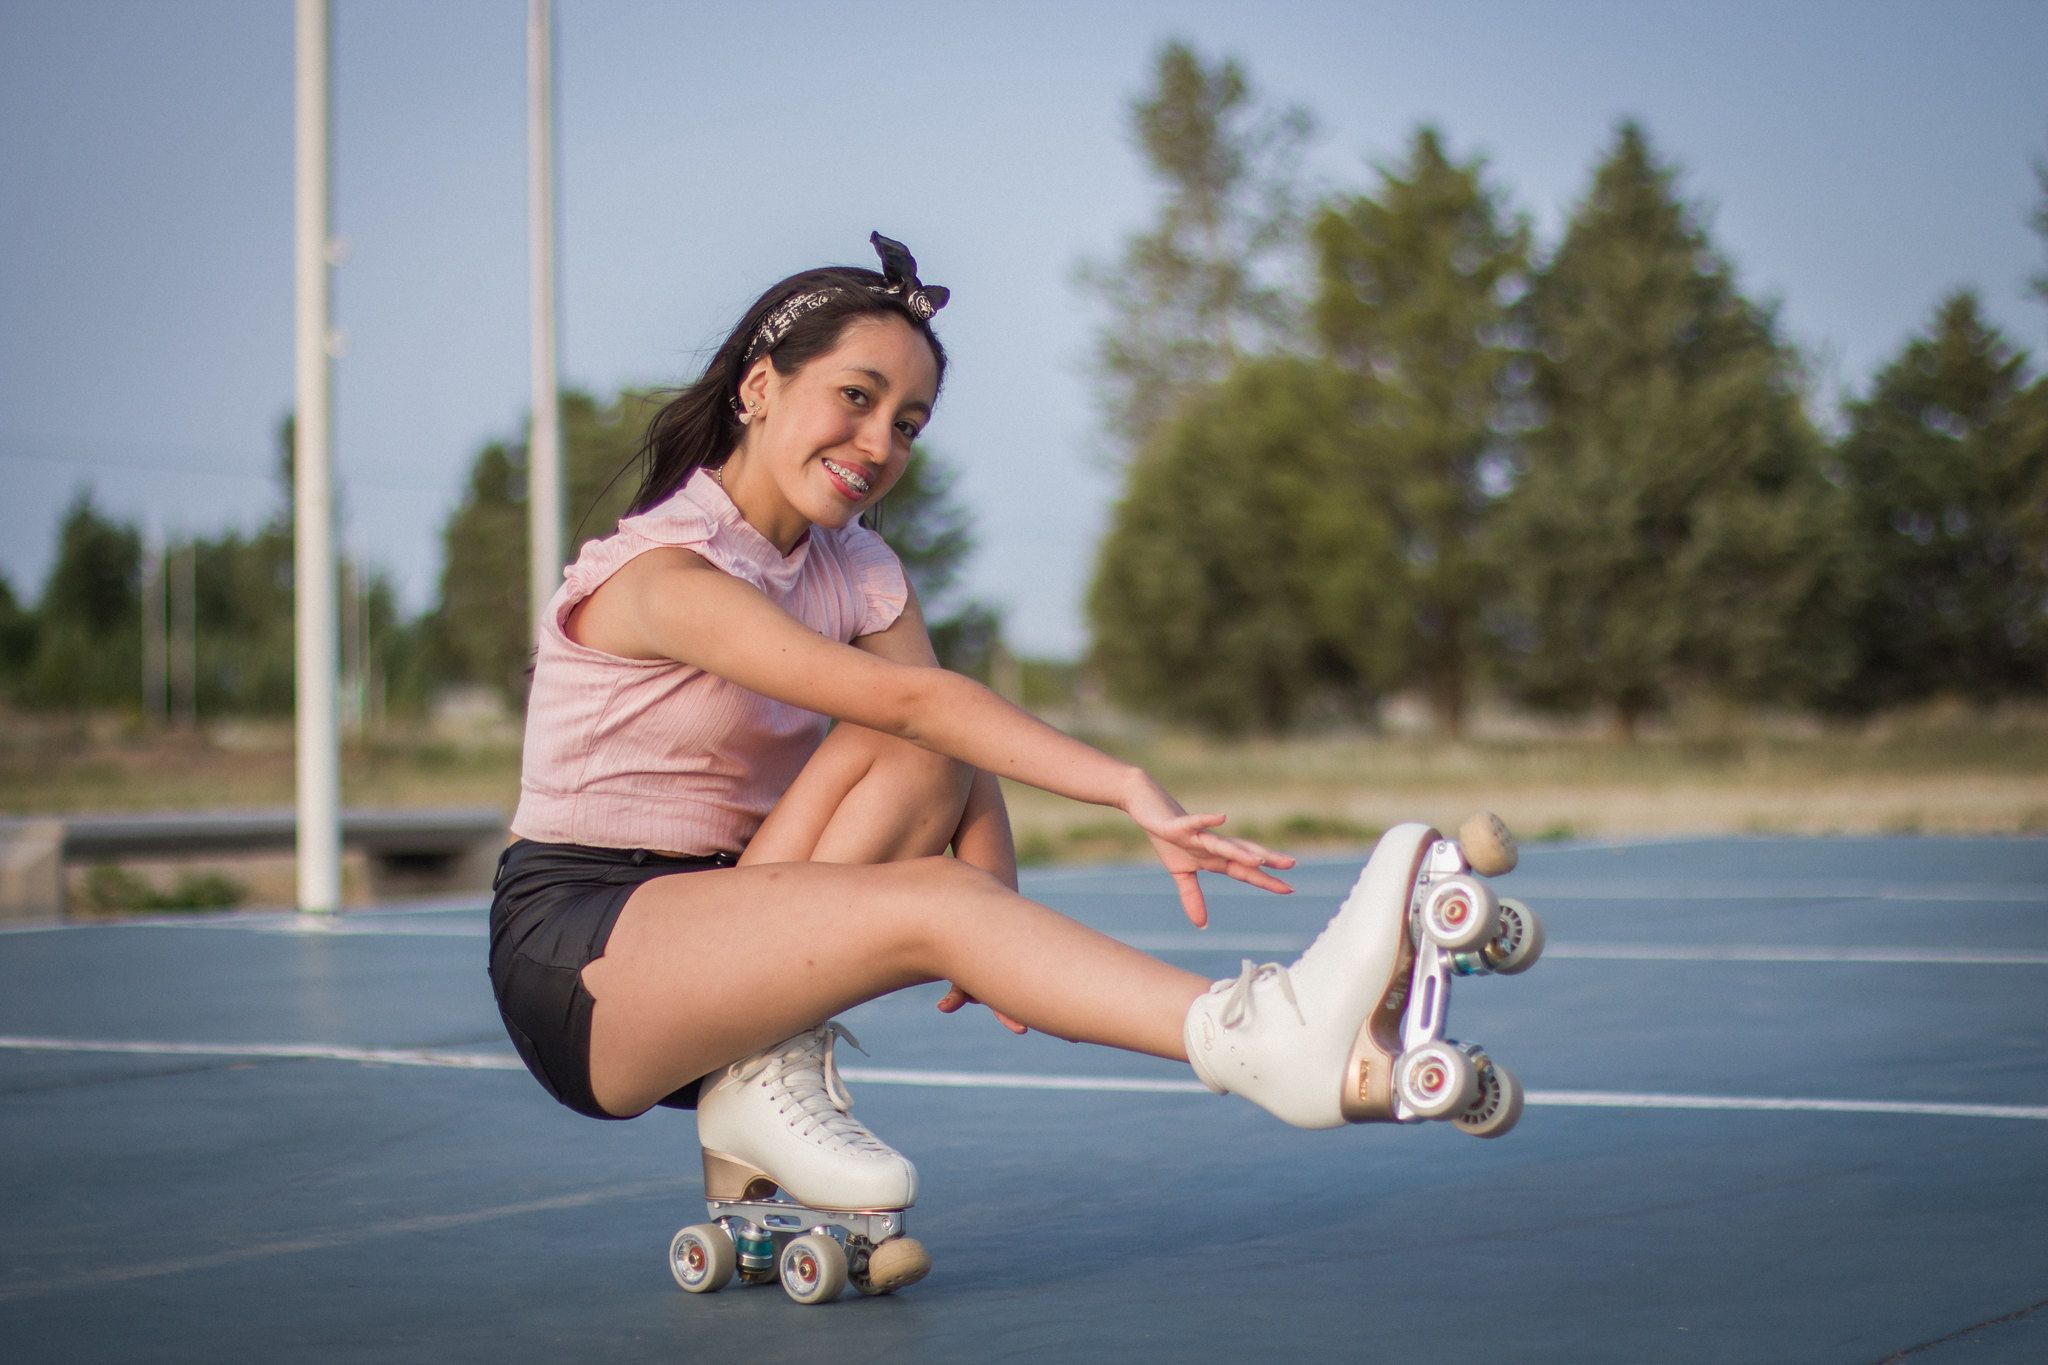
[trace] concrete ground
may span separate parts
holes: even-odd
[[[1545,914],[1552,949],[1529,976],[1459,982],[1450,1024],[1515,1069],[1533,1094],[1519,1130],[1485,1143],[1438,1125],[1296,1132],[1248,1105],[1191,1089],[1185,1067],[1001,1031],[986,1015],[938,1016],[935,987],[905,992],[847,1016],[871,1058],[843,1051],[862,1118],[919,1163],[924,1189],[910,1225],[936,1258],[930,1279],[897,1296],[800,1309],[771,1286],[686,1296],[665,1269],[669,1236],[703,1216],[691,1115],[663,1110],[628,1124],[596,1124],[556,1107],[513,1060],[488,995],[481,908],[422,905],[301,926],[294,916],[237,915],[0,933],[0,1356],[21,1361],[1207,1360],[1996,1362],[2048,1360],[2048,840],[1725,840],[1534,848],[1502,886]],[[1240,957],[1285,959],[1327,918],[1355,865],[1328,859],[1301,868],[1291,900],[1218,887],[1208,935],[1187,928],[1162,874],[1130,867],[1036,873],[1026,889],[1067,912],[1205,973],[1234,976]]]

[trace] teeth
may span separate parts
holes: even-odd
[[[850,468],[827,459],[822,462],[829,470],[862,495],[870,491],[869,481]]]

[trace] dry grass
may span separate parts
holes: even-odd
[[[190,733],[149,733],[110,718],[59,719],[0,714],[0,814],[14,815],[177,810],[241,810],[292,806],[295,780],[292,730],[284,722],[233,722]],[[501,725],[454,732],[424,726],[395,729],[344,746],[342,780],[345,806],[386,809],[491,806],[510,814],[518,793],[519,749],[517,732]]]
[[[1602,734],[1570,733],[1499,724],[1463,743],[1425,736],[1352,733],[1221,743],[1167,734],[1122,734],[1105,745],[1149,769],[1192,810],[1220,811],[1232,817],[1226,828],[1288,848],[1362,844],[1391,823],[1419,818],[1449,829],[1474,809],[1494,809],[1526,839],[1729,833],[1914,833],[2003,834],[2048,832],[2048,710],[2011,710],[1990,714],[1937,706],[1859,726],[1825,726],[1803,719],[1700,717],[1626,741]],[[1132,855],[1143,841],[1096,809],[1014,786],[1009,793],[1020,849],[1039,862]]]
[[[1452,827],[1473,808],[1495,809],[1527,839],[1736,832],[2009,834],[2048,832],[2048,709],[1986,713],[1939,706],[1853,728],[1751,716],[1698,716],[1629,741],[1494,717],[1461,743],[1415,734],[1331,733],[1299,738],[1224,743],[1129,727],[1074,727],[1155,774],[1191,808],[1226,812],[1232,828],[1290,849],[1362,844],[1392,822],[1417,818]],[[0,814],[287,807],[294,797],[291,732],[283,723],[228,725],[197,734],[148,735],[110,720],[73,721],[0,715]],[[468,728],[393,730],[346,747],[343,800],[364,807],[495,806],[509,814],[517,796],[518,735],[503,723]],[[1010,802],[1021,851],[1034,862],[1130,857],[1143,852],[1143,840],[1120,816],[1030,789],[1011,787]]]

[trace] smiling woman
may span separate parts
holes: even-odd
[[[804,1302],[831,1295],[835,1272],[879,1293],[923,1274],[922,1252],[901,1238],[900,1211],[915,1200],[915,1167],[850,1116],[833,1060],[834,1012],[921,981],[951,980],[942,1011],[985,1001],[1005,1024],[1182,1060],[1196,1039],[1199,1076],[1307,1127],[1343,1123],[1337,1099],[1406,939],[1407,890],[1351,898],[1321,954],[1212,985],[1020,897],[999,776],[1124,811],[1151,840],[1195,925],[1207,923],[1199,870],[1285,892],[1269,871],[1293,860],[1215,831],[1223,815],[1189,815],[1149,775],[1059,733],[968,678],[938,669],[916,598],[891,550],[859,520],[901,477],[938,398],[945,356],[929,322],[948,294],[920,282],[908,251],[876,235],[884,270],[826,269],[793,276],[761,296],[706,368],[650,425],[641,493],[613,536],[587,544],[544,615],[530,699],[515,842],[501,860],[492,919],[491,973],[507,1029],[532,1072],[561,1103],[594,1118],[631,1117],[657,1104],[698,1108],[708,1198],[745,1202],[777,1187],[848,1240],[803,1236],[785,1247],[784,1284]],[[678,1235],[675,1272],[688,1288],[715,1288],[732,1255],[765,1257],[770,1237],[738,1213]]]

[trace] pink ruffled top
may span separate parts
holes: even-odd
[[[828,732],[828,718],[760,695],[690,664],[613,656],[571,641],[561,624],[570,611],[634,557],[663,546],[688,548],[722,571],[751,583],[790,615],[827,637],[844,643],[888,628],[904,609],[908,593],[900,563],[879,535],[855,523],[836,531],[815,526],[787,557],[747,522],[708,471],[699,469],[681,489],[648,512],[622,519],[615,535],[586,544],[551,601],[543,623],[527,710],[520,801],[510,829],[530,841],[699,854],[741,851]]]

